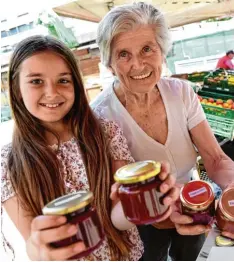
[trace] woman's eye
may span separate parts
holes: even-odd
[[[144,52],[150,52],[151,50],[152,49],[148,46],[145,46],[143,49]]]
[[[42,84],[43,81],[40,79],[34,79],[29,82],[36,85]]]
[[[61,79],[60,78],[59,83],[65,84],[71,82],[67,79]]]
[[[126,58],[128,56],[128,52],[126,51],[122,51],[121,53],[120,51],[119,57],[122,58]]]

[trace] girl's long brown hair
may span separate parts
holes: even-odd
[[[112,259],[117,260],[122,260],[127,258],[130,250],[130,243],[126,233],[116,230],[113,226],[110,218],[111,204],[109,197],[112,178],[110,156],[107,143],[100,125],[90,108],[85,93],[81,76],[78,69],[77,62],[70,49],[54,38],[46,36],[34,36],[26,39],[18,44],[12,56],[9,69],[9,87],[10,101],[13,117],[15,124],[12,143],[12,148],[9,154],[8,167],[11,181],[20,203],[23,208],[34,216],[42,214],[42,207],[50,201],[66,193],[63,178],[59,171],[59,164],[55,152],[48,147],[45,137],[45,130],[52,132],[43,126],[39,120],[29,113],[24,104],[20,95],[19,80],[20,66],[24,60],[39,52],[47,51],[51,51],[63,58],[71,69],[74,83],[75,95],[75,101],[73,106],[67,115],[66,120],[71,123],[73,133],[77,138],[87,173],[90,189],[94,194],[94,202],[111,249]],[[59,137],[55,134],[57,138],[59,143]]]

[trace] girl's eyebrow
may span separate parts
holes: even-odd
[[[40,77],[44,75],[40,73],[28,73],[30,74],[26,75],[26,77]],[[60,76],[64,76],[69,75],[69,76],[73,75],[69,72],[63,72],[58,75]]]

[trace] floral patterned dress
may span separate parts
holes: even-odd
[[[61,146],[54,145],[51,147],[57,150],[57,157],[61,163],[61,172],[64,177],[64,181],[67,193],[71,193],[80,190],[89,190],[89,186],[84,164],[80,152],[78,144],[75,138],[72,139],[59,145]],[[114,160],[125,160],[129,162],[134,162],[128,148],[126,139],[123,135],[122,131],[117,124],[111,121],[101,118],[100,121],[102,127],[109,142],[111,155]],[[8,153],[11,148],[11,144],[3,147],[1,151],[1,191],[2,189],[1,199],[2,203],[15,195],[15,193],[12,187],[7,171],[7,159]],[[141,258],[143,251],[143,245],[140,239],[137,228],[134,227],[127,231],[130,239],[133,245],[129,254],[128,260],[132,260],[135,261]],[[107,240],[105,239],[100,247],[93,252],[91,256],[83,258],[79,260],[89,260],[108,261],[111,259],[109,246]]]

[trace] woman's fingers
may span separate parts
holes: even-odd
[[[234,233],[229,232],[225,231],[221,231],[223,232],[221,234],[226,237],[230,238],[234,240]]]
[[[33,231],[37,231],[60,226],[66,223],[66,217],[64,216],[48,216],[40,215],[42,216],[38,216],[32,220],[31,226],[31,230]]]
[[[198,235],[207,232],[209,229],[210,231],[211,226],[207,225],[208,226],[202,225],[192,225],[190,224],[194,221],[193,220],[191,217],[178,213],[180,212],[174,211],[173,211],[170,217],[171,220],[175,225],[177,232],[182,235]]]
[[[63,248],[53,248],[46,246],[42,247],[40,250],[40,256],[41,260],[44,260],[49,261],[47,260],[55,261],[59,261],[66,260],[84,251],[86,248],[83,242],[79,242]]]
[[[180,224],[185,225],[190,224],[194,221],[193,220],[191,217],[184,215],[183,215],[178,212],[174,211],[174,213],[173,211],[170,217],[172,222],[174,222],[176,224]]]
[[[163,200],[163,204],[168,206],[169,205],[173,204],[177,199],[178,201],[179,196],[179,192],[180,192],[178,188],[176,187],[175,187],[171,189],[170,190],[164,197]]]
[[[46,245],[50,243],[54,242],[67,238],[71,237],[76,234],[78,230],[77,226],[71,224],[67,224],[59,227],[48,229],[49,230],[32,231],[31,236],[32,242],[37,245]]]
[[[166,179],[170,172],[170,165],[169,163],[165,161],[161,161],[161,170],[159,176],[162,181]]]
[[[183,225],[175,224],[176,229],[179,234],[182,235],[197,235],[205,233],[211,229],[211,226],[207,225],[208,226],[202,225]]]

